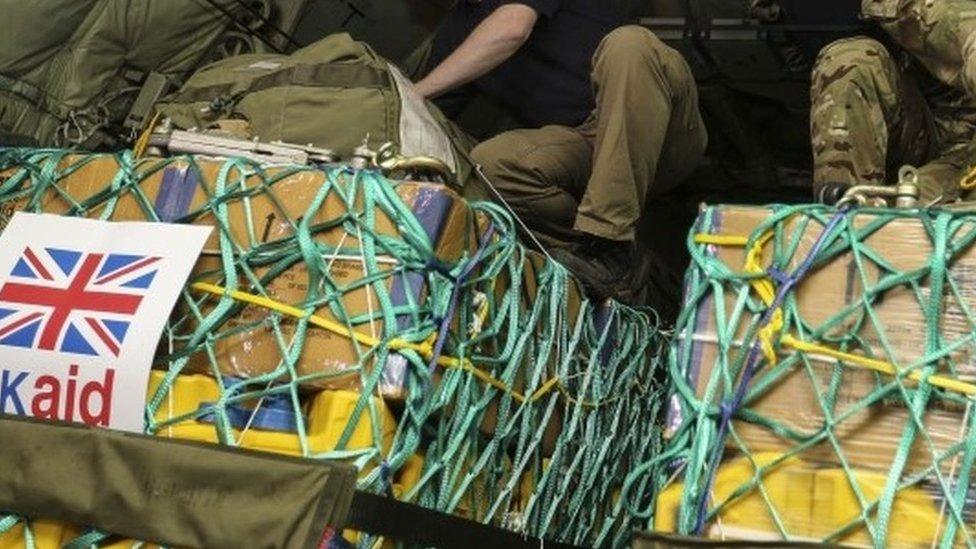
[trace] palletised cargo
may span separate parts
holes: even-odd
[[[269,299],[291,305],[311,301],[317,290],[310,287],[307,266],[298,250],[281,251],[280,243],[297,235],[304,216],[322,188],[332,186],[306,223],[314,228],[315,240],[335,248],[324,267],[334,283],[313,313],[371,338],[417,330],[418,311],[426,296],[427,273],[414,257],[396,255],[400,250],[383,246],[382,240],[402,237],[408,227],[401,224],[408,214],[416,217],[414,238],[429,238],[433,260],[443,266],[457,264],[465,253],[473,255],[476,243],[475,213],[453,192],[440,184],[404,182],[390,188],[368,187],[348,173],[339,172],[330,180],[325,172],[310,170],[272,170],[263,175],[244,165],[221,174],[222,162],[146,160],[138,163],[139,185],[121,189],[113,200],[102,202],[106,184],[116,179],[120,166],[116,159],[108,155],[90,158],[68,156],[60,164],[71,173],[58,185],[4,204],[7,212],[23,210],[32,201],[40,212],[70,214],[75,203],[91,204],[84,215],[116,221],[167,221],[190,220],[201,225],[225,224],[227,232],[214,231],[194,272],[197,282],[221,283],[226,271],[221,259],[221,248],[229,241],[241,256],[259,258],[242,273],[240,291],[251,292],[260,289]],[[270,325],[273,310],[256,305],[241,306],[225,322],[234,334],[213,343],[221,375],[254,378],[278,370],[284,354]],[[293,367],[305,387],[361,388],[357,365],[366,347],[361,341],[325,330],[311,333]],[[404,363],[397,368],[391,366],[379,386],[384,395],[394,396],[403,391]],[[352,210],[361,212],[372,211],[373,223],[347,232]],[[278,322],[285,341],[293,340],[297,319],[286,318]],[[207,371],[207,356],[194,355],[188,367],[193,370]],[[177,333],[189,334],[197,326],[188,309],[183,307],[187,318]],[[384,302],[393,310],[393,325],[384,332]],[[366,233],[373,239],[368,255],[361,237]],[[215,299],[200,304],[205,314],[213,308]],[[213,199],[224,195],[233,197],[218,205]]]
[[[563,268],[516,243],[513,219],[495,204],[468,203],[442,185],[389,181],[377,172],[340,165],[266,167],[246,161],[187,157],[133,159],[130,154],[84,156],[54,151],[7,150],[0,161],[0,202],[5,219],[20,210],[115,220],[143,220],[212,225],[216,228],[166,329],[149,388],[146,431],[159,436],[199,440],[353,464],[359,469],[359,488],[534,535],[583,543],[622,544],[640,522],[615,495],[631,467],[652,457],[656,447],[661,387],[654,377],[662,338],[646,314],[617,305],[589,303]],[[12,518],[2,523],[13,529],[0,540],[20,543],[24,523]],[[377,541],[364,535],[355,539],[366,545]]]
[[[823,206],[765,208],[723,206],[704,209],[688,244],[694,260],[686,279],[685,306],[671,350],[670,371],[677,388],[670,401],[667,450],[676,456],[656,470],[664,484],[653,522],[661,530],[737,539],[815,540],[860,545],[914,547],[971,542],[976,518],[971,497],[971,468],[976,457],[971,408],[976,386],[971,356],[976,347],[974,320],[976,215],[944,210],[839,210]]]

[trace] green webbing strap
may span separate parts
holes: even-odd
[[[36,108],[49,115],[62,118],[67,111],[65,107],[55,107],[50,104],[50,99],[43,90],[32,84],[0,74],[0,92],[7,92],[18,96],[30,103]]]
[[[101,543],[111,538],[113,536],[95,529],[92,529],[87,532],[70,541],[64,545],[61,549],[89,549],[93,547],[97,547],[99,543]]]
[[[297,85],[340,88],[388,88],[392,86],[390,75],[383,69],[363,64],[331,63],[315,65],[297,65],[272,72],[248,82],[246,86],[239,82],[231,82],[202,87],[187,88],[166,99],[167,103],[190,103],[208,101],[237,94],[243,90],[248,93],[252,93],[289,85]]]

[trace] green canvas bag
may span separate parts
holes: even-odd
[[[404,156],[430,155],[450,166],[461,183],[472,171],[465,158],[472,143],[435,108],[414,92],[408,79],[392,64],[375,53],[366,45],[343,33],[329,36],[289,55],[269,54],[248,54],[222,60],[205,67],[189,78],[183,87],[157,104],[157,110],[180,129],[205,128],[221,119],[234,118],[248,120],[252,136],[263,142],[279,141],[330,149],[347,159],[368,137],[368,145],[374,149],[387,142],[394,142]]]
[[[304,548],[317,546],[327,528],[343,528],[354,496],[357,472],[353,466],[335,462],[304,459],[206,443],[146,436],[59,422],[50,422],[0,414],[0,507],[4,512],[35,518],[89,526],[134,539],[150,541],[168,546],[217,548],[258,547]]]
[[[230,24],[227,14],[235,16],[243,9],[235,0],[212,0],[214,4],[197,0],[46,0],[42,2],[25,2],[21,0],[0,0],[4,32],[0,33],[0,143],[30,143],[42,146],[79,146],[92,148],[111,143],[113,130],[124,118],[140,89],[142,78],[151,71],[179,79],[198,66]]]

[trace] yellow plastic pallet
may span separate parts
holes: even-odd
[[[762,477],[761,484],[769,502],[765,501],[759,489],[754,487],[726,505],[717,518],[710,523],[708,537],[735,540],[784,540],[769,509],[775,509],[790,541],[819,541],[857,520],[861,515],[861,508],[850,481],[840,468],[818,468],[797,458],[790,458]],[[908,488],[901,491],[895,501],[888,539],[889,547],[930,547],[940,534],[942,525],[940,504],[921,488]],[[756,470],[747,458],[738,458],[723,464],[715,476],[712,500],[713,505],[726,500],[753,480]],[[654,529],[659,532],[672,533],[677,532],[677,516],[684,488],[683,484],[677,483],[664,490],[658,498]],[[877,472],[857,471],[853,475],[868,505],[879,498],[886,484],[886,475]],[[872,546],[871,538],[863,522],[854,525],[849,533],[835,542],[855,546]],[[760,468],[776,461],[780,456],[775,453],[760,453],[752,457]]]

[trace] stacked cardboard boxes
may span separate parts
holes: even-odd
[[[777,291],[814,252],[811,268],[786,295],[781,308],[783,324],[766,335],[776,355],[776,362],[762,357],[722,447],[710,446],[710,451],[724,453],[723,465],[697,479],[713,479],[709,509],[726,502],[707,531],[716,535],[720,522],[728,537],[783,539],[772,516],[790,516],[788,498],[760,499],[763,482],[787,484],[784,475],[837,480],[836,501],[824,497],[827,488],[789,489],[800,508],[822,510],[818,520],[808,513],[803,520],[786,521],[785,534],[798,538],[821,539],[848,527],[832,541],[871,542],[861,511],[873,522],[891,471],[898,489],[893,508],[900,509],[920,491],[938,521],[925,526],[929,542],[943,533],[948,519],[944,501],[970,478],[957,478],[966,458],[961,448],[972,433],[969,389],[976,376],[973,314],[976,310],[976,252],[969,243],[976,227],[976,215],[944,212],[884,212],[840,214],[822,207],[785,209],[724,206],[705,209],[696,228],[695,261],[688,276],[687,310],[672,350],[678,382],[695,396],[688,400],[675,393],[669,420],[676,436],[681,428],[718,429],[721,406],[732,406],[751,348],[763,340],[761,320],[769,306],[756,289],[757,282]],[[675,529],[680,499],[673,488],[659,500],[657,523],[663,529]],[[734,511],[735,504],[749,498],[765,513]],[[946,282],[933,291],[932,273],[946,267]],[[920,389],[922,371],[934,375],[936,385]],[[768,467],[744,465],[742,460],[761,455]],[[822,238],[826,225],[837,215],[843,216],[830,234]],[[894,547],[907,539],[892,528],[889,540]],[[713,410],[705,422],[695,422],[702,405]],[[845,509],[826,521],[823,507]],[[966,498],[964,515],[971,521],[972,502]],[[840,505],[840,500],[859,502],[853,506]]]

